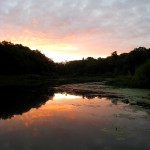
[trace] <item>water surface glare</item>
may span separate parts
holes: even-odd
[[[94,97],[96,98],[89,99],[79,96],[64,94],[56,93],[52,99],[48,100],[45,104],[38,108],[33,108],[29,111],[20,115],[16,115],[10,119],[0,120],[0,150],[65,150],[142,150],[150,150],[150,116],[145,112],[141,110],[134,109],[134,107],[127,104],[121,103],[123,102],[113,103],[112,99]]]

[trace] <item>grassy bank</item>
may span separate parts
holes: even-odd
[[[149,89],[150,87],[150,83],[144,80],[139,80],[137,79],[133,76],[120,76],[112,78],[110,78],[102,76],[79,76],[75,77],[61,76],[50,75],[46,74],[47,75],[41,75],[29,74],[27,75],[8,76],[0,76],[0,87],[13,86],[22,86],[26,87],[31,86],[29,87],[36,86],[45,86],[43,85],[53,86],[63,84],[77,83],[94,82],[100,82],[105,81],[106,85],[109,85],[117,87],[126,88],[140,88]]]
[[[97,76],[92,76],[76,77],[67,77],[65,76],[61,77],[46,75],[39,75],[31,74],[29,75],[24,75],[8,76],[0,76],[0,87],[13,86],[22,86],[26,87],[30,86],[39,86],[48,85],[50,86],[63,84],[76,83],[93,82],[97,82],[104,81],[105,79],[105,78]]]
[[[45,76],[38,75],[34,75],[30,74],[31,75],[24,75],[8,76],[0,76],[0,87],[9,86],[26,86],[24,87],[29,86],[37,86],[47,84],[49,82],[47,77]]]
[[[109,85],[110,85],[118,87],[127,88],[139,88],[146,89],[150,89],[150,82],[149,80],[139,79],[134,76],[117,76],[119,77],[112,78],[109,80],[107,80],[106,84]]]

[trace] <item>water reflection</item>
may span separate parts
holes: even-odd
[[[63,94],[63,93],[67,93],[72,95],[81,96],[82,96],[83,99],[86,98],[90,100],[91,99],[93,99],[97,97],[100,99],[105,97],[106,98],[110,100],[113,104],[117,105],[118,103],[118,102],[122,101],[124,103],[128,104],[129,102],[129,100],[123,96],[112,93],[107,91],[106,93],[104,90],[91,89],[93,88],[89,87],[84,87],[84,85],[80,84],[81,85],[77,84],[71,84],[67,85],[63,85],[55,88],[56,91]]]
[[[27,92],[24,92],[24,95],[17,97],[16,101],[20,100],[21,97],[24,102],[27,100],[31,102],[31,97],[34,102],[32,102],[30,106],[22,107],[21,103],[17,106],[24,109],[20,111],[15,112],[15,114],[20,114],[25,111],[30,110],[22,115],[15,115],[12,119],[4,120],[0,120],[0,149],[5,150],[9,150],[13,149],[18,150],[43,150],[41,149],[47,150],[51,149],[58,150],[76,150],[74,149],[83,150],[97,150],[101,149],[104,150],[108,149],[112,150],[117,149],[125,150],[129,149],[134,150],[142,150],[140,149],[149,150],[150,148],[149,140],[150,138],[150,124],[148,116],[145,112],[138,111],[134,112],[130,106],[119,101],[115,106],[108,98],[99,98],[95,96],[92,100],[87,97],[82,98],[83,95],[77,96],[69,94],[63,93],[55,93],[55,95],[51,89],[45,89],[41,94],[39,89],[33,91],[30,96],[26,96]],[[41,108],[35,109],[40,106]],[[47,94],[50,92],[51,90],[51,94]],[[52,96],[54,100],[51,100]],[[35,107],[32,110],[31,107]],[[28,100],[27,97],[30,97]],[[38,98],[38,101],[35,99]],[[45,103],[45,105],[41,104]],[[45,100],[49,99],[48,101]]]
[[[45,104],[46,101],[53,98],[54,94],[54,90],[51,88],[46,87],[38,88],[17,88],[13,87],[15,88],[6,88],[0,89],[0,118],[3,119],[7,119],[12,117],[15,115],[19,115],[23,114],[23,113],[28,111],[32,108],[38,108],[44,104]]]
[[[95,94],[93,95],[92,93],[86,92],[87,93],[79,92],[78,91],[73,93],[75,95],[73,96],[71,92],[66,92],[62,91],[61,94],[57,94],[61,92],[60,91],[53,88],[48,87],[34,88],[18,88],[12,87],[14,88],[6,88],[0,89],[0,97],[1,101],[0,108],[0,118],[3,119],[9,119],[13,117],[15,115],[21,115],[26,112],[33,108],[38,108],[45,104],[47,100],[52,100],[54,96],[54,93],[58,93],[56,94],[55,95],[55,100],[58,99],[62,100],[64,98],[64,94],[66,96],[65,99],[72,99],[74,96],[77,100],[77,97],[81,99],[87,99],[91,100],[97,97],[101,100],[102,96]],[[112,103],[117,104],[118,100],[116,99],[111,99]]]
[[[8,120],[0,120],[0,150],[47,150],[51,149],[56,150],[100,150],[112,150],[116,149],[127,150],[142,150],[140,149],[149,150],[150,148],[149,140],[150,138],[150,117],[146,112],[138,110],[135,111],[129,104],[121,102],[115,97],[111,98],[103,97],[102,95],[93,93],[81,93],[77,92],[75,95],[64,91],[61,93],[55,89],[44,87],[46,88],[26,89],[21,89],[1,90],[0,118]]]

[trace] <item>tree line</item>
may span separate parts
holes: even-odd
[[[135,49],[129,53],[125,53],[118,55],[116,51],[106,58],[100,58],[96,59],[92,57],[89,57],[85,59],[80,60],[70,61],[65,63],[61,63],[57,64],[59,74],[73,75],[75,76],[78,75],[108,75],[112,76],[123,75],[130,75],[128,74],[134,75],[137,68],[141,65],[147,62],[150,58],[150,49],[147,49],[143,47],[140,47]]]
[[[96,59],[92,57],[83,58],[82,60],[77,60],[59,63],[56,63],[51,59],[47,57],[38,50],[31,51],[30,48],[24,46],[20,44],[14,44],[10,42],[4,41],[0,43],[0,75],[7,75],[30,74],[45,74],[52,75],[56,77],[60,77],[64,76],[65,77],[70,76],[68,77],[91,76],[101,76],[108,77],[129,76],[133,76],[132,80],[141,85],[150,85],[150,48],[140,47],[133,50],[128,53],[123,53],[118,55],[116,50],[111,55],[106,58],[102,58],[100,57]]]

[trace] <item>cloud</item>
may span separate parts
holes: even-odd
[[[108,0],[73,0],[75,1],[69,0],[30,0],[26,1],[22,0],[6,0],[4,1],[0,1],[0,30],[1,38],[10,38],[10,40],[15,37],[16,40],[24,37],[30,41],[39,38],[38,42],[43,42],[43,38],[44,40],[50,43],[57,44],[67,44],[73,45],[77,47],[82,48],[82,53],[88,53],[91,55],[101,54],[105,51],[109,52],[109,49],[113,49],[121,51],[122,50],[126,51],[137,46],[150,46],[149,39],[150,41],[150,36],[149,32],[150,26],[150,0]],[[89,53],[93,47],[93,51]],[[36,43],[35,41],[32,42]]]

